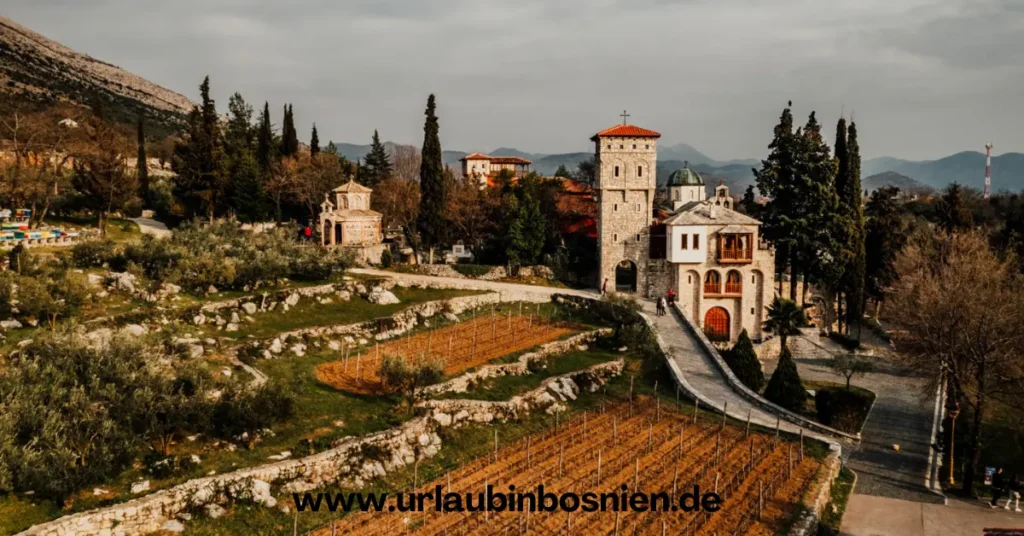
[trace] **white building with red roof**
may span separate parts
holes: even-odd
[[[524,158],[511,156],[492,156],[479,153],[474,153],[461,158],[463,177],[476,179],[480,181],[482,186],[490,185],[493,180],[501,171],[506,170],[510,171],[517,177],[521,177],[527,173],[532,162]]]

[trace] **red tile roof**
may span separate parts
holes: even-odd
[[[461,161],[470,160],[491,160],[492,157],[479,153],[473,153],[466,156],[460,159]]]
[[[657,132],[633,125],[618,125],[601,131],[590,139],[594,140],[601,137],[645,137],[660,138],[661,134]]]
[[[506,164],[529,165],[533,163],[531,161],[520,157],[508,156],[493,156],[489,158],[490,162],[496,164]]]

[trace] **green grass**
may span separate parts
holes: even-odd
[[[841,523],[855,480],[854,474],[848,469],[844,467],[840,472],[835,481],[832,485],[830,502],[824,509],[822,513],[820,523],[825,526],[834,531],[834,534],[839,534]]]
[[[551,356],[544,360],[546,367],[528,375],[516,376],[503,376],[486,379],[479,385],[465,393],[448,393],[440,394],[435,398],[451,398],[495,401],[508,399],[514,396],[522,394],[536,388],[546,379],[564,374],[583,370],[592,366],[621,358],[623,355],[610,349],[595,349],[584,351],[577,351]]]
[[[234,339],[273,337],[279,333],[300,329],[362,322],[392,315],[412,305],[432,301],[477,294],[482,292],[469,290],[430,289],[395,287],[392,291],[402,303],[387,305],[375,305],[354,296],[350,301],[339,301],[336,296],[327,295],[336,301],[326,304],[320,304],[311,298],[304,298],[295,306],[285,313],[279,305],[274,311],[261,313],[253,316],[255,322],[249,323],[245,322],[239,323],[239,330],[234,332],[217,331],[215,326],[204,325],[203,330],[210,336],[223,336]]]
[[[854,425],[856,430],[850,433],[855,433],[861,429],[868,415],[877,395],[872,391],[851,385],[850,390],[855,393],[871,401],[866,414]],[[831,388],[835,390],[840,390],[845,389],[845,383],[817,381],[803,381],[804,389],[816,391],[825,388]],[[818,417],[814,397],[809,396],[804,409],[801,413],[808,418],[817,421]]]
[[[0,534],[13,534],[24,530],[33,525],[48,521],[61,515],[60,510],[50,501],[33,501],[32,497],[12,494],[0,494]]]
[[[106,223],[106,234],[107,238],[117,241],[124,241],[140,237],[141,232],[137,224],[126,219],[116,218],[110,218]],[[98,223],[97,218],[93,216],[85,217],[69,216],[59,217],[51,216],[46,218],[46,224],[56,227],[68,226],[97,228]]]

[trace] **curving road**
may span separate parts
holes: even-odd
[[[148,218],[129,218],[129,220],[137,224],[139,226],[141,234],[147,234],[152,235],[158,238],[163,238],[169,236],[171,232],[164,223]]]

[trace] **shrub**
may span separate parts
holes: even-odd
[[[843,346],[846,350],[851,351],[858,349],[861,345],[860,341],[855,338],[836,332],[829,332],[828,335],[829,338]]]
[[[763,388],[765,382],[763,372],[752,343],[745,329],[741,332],[736,344],[729,350],[722,353],[725,362],[741,382],[753,391],[758,392]]]
[[[384,268],[390,268],[394,261],[393,256],[389,248],[385,248],[382,252],[380,260],[380,265]]]
[[[846,389],[850,390],[850,383],[853,376],[866,374],[873,369],[872,362],[863,357],[853,354],[841,354],[833,357],[830,363],[830,367],[834,373],[845,378],[846,382]]]
[[[76,267],[81,268],[100,267],[106,264],[115,264],[111,262],[120,256],[116,244],[110,240],[88,240],[79,243],[72,247],[71,254],[72,264]]]
[[[293,415],[295,402],[294,395],[286,391],[276,384],[268,383],[254,390],[244,386],[237,386],[225,392],[213,410],[214,431],[222,437],[231,439],[244,437],[248,448],[253,450],[262,430],[277,422]]]
[[[130,465],[152,434],[150,415],[155,401],[171,387],[166,374],[153,368],[142,347],[131,340],[116,339],[108,346],[98,349],[82,336],[58,334],[38,339],[0,368],[0,491],[34,491],[40,496],[60,502],[85,486],[111,478]],[[202,405],[206,394],[196,390],[190,403]]]
[[[471,278],[478,278],[488,273],[492,267],[491,266],[475,264],[460,264],[462,263],[452,265],[453,269],[461,275]]]
[[[627,347],[636,356],[646,360],[659,358],[661,355],[660,347],[658,346],[656,337],[651,331],[646,324],[638,323],[625,324],[618,330],[617,337],[619,344]]]
[[[385,389],[397,394],[405,394],[408,398],[410,407],[414,403],[418,390],[423,387],[438,382],[443,378],[444,372],[443,360],[423,357],[411,362],[402,356],[389,354],[382,357],[379,369],[379,375],[382,385]]]
[[[769,381],[763,396],[768,400],[775,403],[784,408],[797,413],[802,413],[806,403],[807,393],[803,386],[798,373],[796,364],[787,348],[782,350],[778,365]]]
[[[16,276],[11,272],[5,270],[0,273],[0,319],[8,319],[14,314],[14,302],[16,299],[14,293],[14,287]]]
[[[818,421],[825,425],[850,433],[858,433],[866,417],[875,398],[871,395],[859,390],[850,390],[834,387],[826,387],[817,390],[815,394],[815,403]]]

